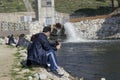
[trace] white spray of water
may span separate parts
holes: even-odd
[[[64,24],[65,32],[66,36],[67,34],[67,40],[64,42],[115,42],[120,40],[87,40],[80,38],[80,33],[76,31],[76,30],[73,24],[69,22],[67,22]]]
[[[78,34],[76,30],[75,29],[75,28],[72,23],[68,22],[64,24],[65,32],[66,36],[67,34],[67,38],[66,42],[76,42],[85,41],[83,39],[79,37],[79,32]]]

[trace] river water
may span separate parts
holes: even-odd
[[[63,43],[62,45],[62,49],[58,51],[57,57],[58,55],[58,61],[60,66],[64,67],[65,71],[66,70],[75,77],[84,77],[85,80],[100,80],[100,78],[106,78],[106,80],[120,80],[120,41],[118,40],[114,40],[110,41],[111,40],[107,41],[97,41],[87,42],[71,43]]]

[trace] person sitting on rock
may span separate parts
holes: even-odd
[[[16,47],[27,47],[31,44],[30,43],[26,38],[25,40],[25,34],[20,34],[18,41],[16,45]]]
[[[27,63],[26,64],[27,66],[31,66],[33,64],[37,64],[41,66],[46,66],[46,65],[50,67],[50,71],[56,71],[58,74],[63,75],[63,74],[59,67],[58,68],[57,60],[55,52],[56,51],[61,48],[61,44],[57,42],[58,43],[51,43],[48,41],[48,37],[49,37],[51,32],[51,28],[49,27],[45,27],[44,26],[43,31],[42,33],[37,33],[37,36],[34,37],[31,44],[28,49]]]
[[[12,36],[8,36],[8,45],[16,44],[16,42],[15,42],[13,34],[10,35]]]

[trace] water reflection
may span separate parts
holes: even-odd
[[[58,54],[60,65],[62,66],[69,72],[74,76],[79,77],[84,77],[85,79],[86,80],[100,80],[100,78],[104,77],[108,80],[119,80],[120,76],[119,77],[120,73],[120,41],[111,41],[107,42],[92,42],[86,43],[88,42],[80,43],[64,43],[61,50],[59,50]]]

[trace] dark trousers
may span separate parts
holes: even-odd
[[[47,57],[47,64],[50,64],[50,68],[52,72],[53,71],[57,69],[58,69],[57,58],[54,50],[50,50],[49,52],[48,50]]]
[[[51,50],[47,51],[47,54],[43,56],[43,61],[46,61],[42,64],[40,64],[30,60],[27,60],[27,66],[30,66],[36,64],[41,66],[46,67],[47,64],[50,64],[50,70],[52,71],[56,71],[54,70],[58,69],[57,58],[54,50]]]

